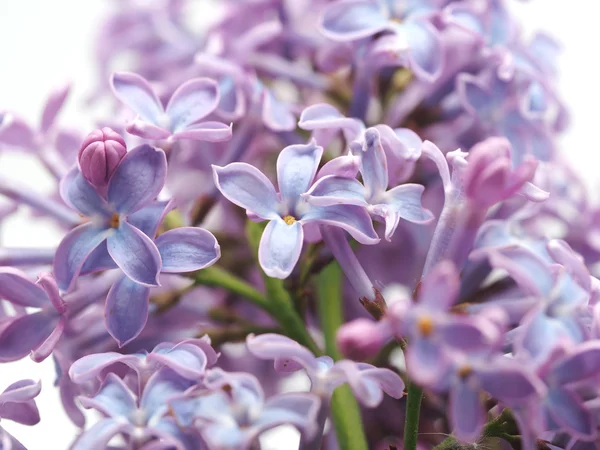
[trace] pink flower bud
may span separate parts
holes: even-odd
[[[343,325],[338,329],[336,338],[338,346],[343,355],[354,360],[363,360],[373,356],[380,350],[387,340],[387,336],[380,327],[383,324],[367,319],[360,318],[347,323]]]
[[[79,151],[78,159],[81,172],[84,178],[95,187],[100,188],[106,187],[112,175],[127,151],[125,142],[121,135],[110,128],[104,127],[105,128],[95,130],[88,135],[83,142]]]

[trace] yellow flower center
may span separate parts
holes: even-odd
[[[470,365],[466,364],[464,365],[458,369],[458,376],[463,379],[469,376],[473,371],[472,367]]]
[[[293,225],[296,221],[296,220],[293,216],[289,215],[287,215],[283,217],[284,222],[288,225]]]
[[[430,336],[434,329],[434,324],[433,320],[429,317],[428,316],[424,316],[424,317],[419,318],[417,325],[418,329],[423,336],[425,337]]]
[[[109,223],[111,228],[117,229],[119,227],[120,221],[120,217],[118,213],[114,213],[111,218]]]

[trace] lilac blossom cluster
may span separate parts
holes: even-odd
[[[600,274],[599,213],[555,143],[569,120],[555,88],[557,45],[544,34],[526,40],[503,0],[224,0],[214,6],[210,27],[193,27],[194,2],[182,0],[126,0],[103,23],[97,39],[98,86],[88,102],[97,130],[73,130],[58,120],[71,86],[50,93],[38,127],[25,122],[15,111],[0,111],[0,149],[34,155],[54,179],[54,192],[36,193],[29,180],[0,179],[0,194],[8,200],[1,212],[3,220],[20,210],[52,221],[63,232],[58,246],[47,248],[0,247],[0,362],[53,359],[63,408],[80,431],[72,450],[218,450],[259,449],[262,432],[286,424],[300,431],[300,449],[565,449],[598,449],[600,417]],[[35,381],[22,379],[0,393],[0,417],[32,426],[41,420],[34,399],[43,388]],[[25,448],[0,427],[0,447],[5,450]],[[299,391],[288,382],[296,371],[309,379],[309,388]],[[114,108],[110,117],[95,114],[93,107],[103,101]],[[98,412],[91,421],[84,408]]]

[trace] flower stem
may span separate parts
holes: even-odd
[[[404,435],[404,450],[416,450],[417,446],[421,402],[423,393],[421,388],[414,383],[410,382],[408,386],[408,393],[406,405],[406,413]]]
[[[343,323],[342,296],[341,287],[342,275],[340,267],[336,262],[332,262],[322,270],[317,279],[319,317],[324,336],[326,351],[334,360],[340,360],[342,356],[336,344],[336,331]],[[349,386],[341,386],[334,391],[331,401],[331,411],[340,448],[352,450],[364,450],[368,448],[358,404]]]

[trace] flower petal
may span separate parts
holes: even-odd
[[[40,415],[34,399],[41,392],[41,383],[30,380],[21,380],[10,385],[0,396],[0,418],[9,420],[26,425],[34,425],[40,422]]]
[[[107,237],[108,231],[102,228],[97,228],[93,224],[88,222],[77,227],[70,231],[63,239],[57,248],[53,266],[53,273],[59,287],[63,291],[69,291],[80,272],[86,260],[93,250],[101,244]]]
[[[600,371],[600,342],[596,341],[590,341],[578,346],[563,359],[554,366],[552,370],[552,379],[561,385],[586,380],[597,375]]]
[[[79,169],[75,167],[60,181],[60,194],[65,203],[80,212],[85,216],[89,218],[102,217],[109,217],[111,213],[111,209],[104,199],[98,194],[93,186],[84,179]]]
[[[111,256],[124,273],[132,280],[138,283],[148,286],[158,286],[158,275],[161,269],[161,259],[160,254],[153,241],[139,230],[123,220],[116,232],[108,237],[107,242],[108,251]]]
[[[105,353],[100,353],[87,355],[74,362],[70,367],[68,372],[69,376],[74,383],[81,384],[91,381],[102,375],[104,370],[114,364],[118,363],[122,363],[135,369],[141,362],[140,358],[136,355],[126,355],[115,352],[107,352]]]
[[[128,152],[115,171],[109,182],[107,194],[108,201],[118,213],[127,214],[136,212],[154,200],[163,188],[165,182],[167,170],[167,163],[165,153],[148,145],[141,145]]]
[[[355,179],[332,175],[328,175],[320,179],[310,188],[308,192],[302,195],[310,204],[318,206],[326,206],[344,204],[351,204],[361,206],[366,206],[368,205],[365,199],[365,189],[363,185]]]
[[[367,191],[367,197],[375,197],[386,191],[388,186],[388,176],[387,161],[379,133],[376,129],[370,128],[365,133],[365,140],[363,146],[363,151],[361,155],[361,173],[363,178],[363,182]]]
[[[262,115],[263,123],[271,130],[276,132],[281,131],[291,131],[296,129],[296,118],[290,110],[289,106],[276,98],[266,89],[263,96]]]
[[[486,418],[478,390],[470,386],[470,378],[456,382],[450,392],[450,416],[453,432],[461,441],[468,442],[475,442],[479,437]]]
[[[224,123],[212,121],[207,121],[194,124],[188,126],[184,129],[174,134],[173,139],[177,140],[184,139],[188,139],[212,142],[221,142],[230,140],[232,137],[232,125],[227,125]]]
[[[0,361],[3,362],[15,361],[24,357],[43,344],[46,339],[51,335],[58,322],[59,318],[58,314],[50,314],[45,311],[42,311],[31,314],[26,314],[13,319],[0,333]]]
[[[271,277],[284,279],[288,277],[294,268],[299,258],[302,249],[303,241],[303,232],[301,223],[297,221],[290,225],[279,218],[270,221],[264,231],[260,241],[258,255],[259,263],[266,274]]]
[[[165,232],[154,241],[160,253],[162,261],[162,273],[174,273],[189,272],[202,269],[211,265],[219,259],[220,255],[220,247],[216,239],[213,234],[206,230],[194,227],[182,227]]]
[[[155,237],[159,227],[163,220],[165,215],[175,206],[173,201],[157,201],[149,204],[140,210],[132,214],[127,217],[127,222],[138,229],[151,238]]]
[[[539,393],[542,388],[539,380],[520,365],[516,364],[504,362],[502,357],[502,362],[494,364],[493,363],[477,369],[477,375],[483,389],[488,392],[491,396],[511,406],[517,403],[522,403],[533,396]]]
[[[431,339],[417,338],[412,340],[406,353],[406,364],[411,378],[417,382],[425,386],[434,386],[445,376],[448,368],[448,360],[440,345]]]
[[[271,333],[257,335],[249,335],[246,340],[246,344],[249,351],[256,357],[262,359],[271,359],[275,361],[275,367],[278,372],[292,372],[304,367],[309,374],[316,373],[318,367],[315,356],[307,349],[292,339],[285,336]]]
[[[185,341],[176,345],[164,346],[159,348],[155,348],[147,357],[147,362],[154,362],[168,367],[179,375],[187,379],[193,380],[197,380],[203,377],[209,362],[207,357],[202,348],[190,342]]]
[[[317,417],[320,409],[321,403],[319,399],[316,395],[308,393],[287,393],[274,396],[266,401],[259,418],[254,423],[258,433],[284,424],[292,425],[304,432],[308,437],[319,431],[316,429]]]
[[[41,308],[49,306],[50,302],[48,296],[45,291],[26,277],[25,273],[17,269],[9,267],[0,268],[0,298],[9,301],[14,304],[26,307],[28,306],[32,307]]]
[[[283,149],[280,153],[277,160],[277,178],[281,196],[289,208],[293,209],[301,194],[306,193],[313,181],[323,152],[323,148],[316,145],[315,141],[311,141],[308,145],[291,145]]]
[[[41,391],[41,382],[28,379],[24,379],[11,384],[0,394],[0,404],[9,403],[17,403],[27,402],[35,398]],[[4,418],[7,416],[0,414],[0,417]]]
[[[579,438],[590,440],[594,438],[597,434],[596,426],[594,418],[590,411],[586,409],[584,405],[575,394],[565,389],[553,389],[549,391],[545,400],[545,404],[549,411],[551,418],[567,432]]]
[[[67,322],[67,318],[63,314],[59,319],[54,328],[48,337],[36,348],[35,348],[31,354],[31,359],[36,362],[40,362],[46,359],[54,350],[64,331]]]
[[[267,177],[257,169],[249,164],[235,162],[224,167],[212,166],[215,185],[224,196],[233,203],[255,214],[261,218],[267,220],[278,218],[279,214],[277,213],[278,201],[275,189]]]
[[[153,89],[143,77],[134,73],[124,72],[113,73],[111,80],[111,84],[116,97],[123,103],[130,108],[145,121],[157,125],[163,113],[163,108]]]
[[[342,114],[334,106],[324,103],[308,106],[302,112],[298,124],[301,129],[308,130],[337,129],[346,130],[352,135],[352,139],[356,139],[364,130],[364,124],[358,119],[346,117]]]
[[[400,25],[404,30],[409,49],[409,54],[410,68],[414,72],[416,77],[428,81],[434,81],[441,75],[444,55],[443,53],[441,40],[438,30],[430,23],[423,20],[416,21],[409,21]]]
[[[44,134],[48,132],[53,125],[58,114],[62,108],[67,97],[70,91],[71,85],[68,83],[53,91],[46,102],[42,115],[40,129]]]
[[[160,140],[169,138],[172,134],[170,131],[164,128],[145,121],[138,118],[136,118],[127,122],[125,129],[128,133],[138,136],[144,139],[153,140]]]
[[[340,41],[353,41],[371,36],[385,29],[388,25],[388,18],[383,9],[378,2],[366,0],[343,0],[334,3],[325,9],[321,21],[321,31],[329,38]]]
[[[86,408],[93,408],[111,418],[129,419],[130,415],[137,409],[137,402],[135,396],[125,382],[114,373],[109,373],[105,379],[97,394],[93,398],[81,397],[79,398],[82,405]]]
[[[187,81],[177,88],[171,97],[166,108],[166,112],[170,119],[171,131],[175,133],[183,130],[189,125],[202,119],[215,110],[219,102],[219,93],[217,83],[211,79],[207,78],[196,78]]]
[[[148,287],[138,284],[126,277],[122,277],[111,288],[106,299],[105,312],[107,332],[118,342],[121,347],[135,338],[143,329],[146,323],[148,315],[149,289]]]
[[[330,225],[341,228],[345,230],[360,243],[368,245],[379,243],[379,238],[374,230],[371,218],[364,208],[353,205],[334,205],[323,207],[312,207],[302,218],[303,223],[315,222]]]
[[[421,284],[419,298],[420,303],[435,310],[440,310],[447,311],[455,302],[458,296],[460,285],[459,273],[456,267],[452,262],[446,261],[442,261],[435,266],[426,277]]]
[[[131,425],[109,418],[105,418],[96,423],[96,424],[82,433],[73,444],[70,450],[79,450],[102,449],[108,448],[108,444],[111,439],[119,433],[127,429]]]

